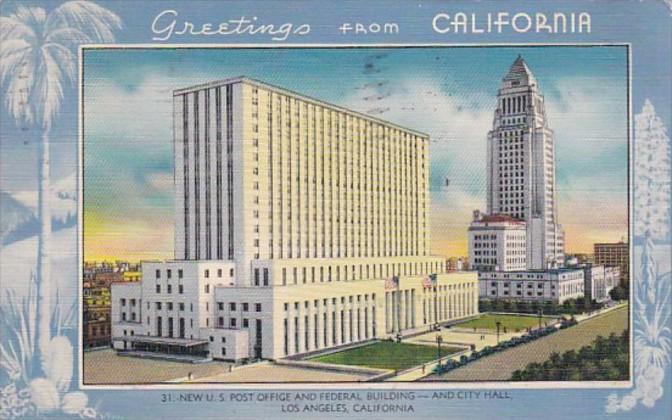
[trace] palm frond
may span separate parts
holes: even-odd
[[[42,46],[45,55],[48,54],[53,56],[57,64],[70,82],[75,82],[77,78],[77,67],[76,69],[77,58],[73,52],[61,44],[55,43],[47,43]]]
[[[5,103],[10,114],[17,121],[25,121],[32,122],[33,118],[33,114],[29,105],[28,100],[33,78],[33,62],[29,57],[32,52],[32,48],[27,48],[22,53],[9,56],[0,63],[0,76],[4,87],[6,84],[5,97]]]
[[[36,113],[41,116],[42,123],[43,127],[47,128],[51,127],[53,119],[59,110],[63,96],[63,74],[59,65],[51,54],[42,52],[41,58],[31,94],[31,102],[36,109]]]
[[[114,42],[114,37],[113,30],[121,29],[121,19],[116,14],[105,8],[91,2],[79,0],[75,0],[66,2],[52,11],[47,19],[45,27],[47,32],[50,32],[60,28],[67,27],[76,28],[90,37],[90,42]]]
[[[33,29],[14,14],[7,16],[0,16],[0,41],[4,43],[5,42],[14,39],[23,39],[30,43],[34,43],[36,40],[36,35]]]
[[[71,27],[63,27],[54,30],[47,33],[45,39],[45,43],[54,43],[62,45],[74,51],[81,44],[91,43],[94,42],[92,38],[79,29]]]

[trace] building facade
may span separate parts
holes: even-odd
[[[526,261],[526,223],[506,215],[482,215],[476,210],[473,220],[468,229],[468,237],[469,259],[472,263],[472,269],[479,271],[508,271],[523,270],[527,268]]]
[[[554,134],[547,121],[543,96],[534,76],[523,59],[519,56],[503,79],[497,95],[497,107],[495,111],[492,130],[488,133],[487,144],[487,213],[507,215],[526,222],[527,250],[526,263],[528,269],[542,269],[561,266],[564,258],[564,233],[557,219]]]
[[[104,347],[111,345],[111,284],[133,281],[139,281],[140,274],[136,267],[124,262],[118,261],[114,263],[105,262],[99,263],[84,263],[82,293],[83,299],[82,303],[83,309],[83,341],[85,349]]]
[[[618,267],[620,274],[620,285],[626,287],[629,285],[629,243],[621,241],[616,243],[598,243],[594,244],[594,263],[610,267]]]
[[[174,91],[175,209],[175,261],[142,263],[142,285],[113,285],[113,334],[116,348],[168,351],[230,359],[261,358],[274,359],[397,334],[477,313],[477,277],[472,273],[446,273],[444,258],[429,256],[428,136],[421,133],[247,78],[234,78]]]
[[[610,300],[610,291],[619,284],[620,278],[620,269],[617,267],[612,267],[600,265],[593,265],[589,264],[583,266],[585,283],[584,288],[585,299],[590,302],[594,301],[600,303]]]
[[[529,270],[506,272],[497,271],[485,272],[479,272],[479,291],[481,299],[519,301],[554,302],[560,304],[569,299],[577,299],[584,296],[584,270],[580,268],[566,269]]]

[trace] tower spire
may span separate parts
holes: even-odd
[[[523,58],[521,54],[519,54],[516,59],[511,66],[508,72],[505,76],[503,80],[503,84],[514,82],[518,82],[513,85],[525,86],[523,85],[531,85],[536,84],[536,80],[532,72]]]

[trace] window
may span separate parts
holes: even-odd
[[[226,348],[222,347],[221,350],[222,357],[223,356],[227,355],[226,354]]]
[[[173,303],[171,302],[167,302],[167,309],[170,311],[174,310],[173,309]]]
[[[264,268],[263,271],[263,284],[264,286],[268,286],[269,284],[269,273],[268,268]]]
[[[184,311],[185,307],[184,303],[179,303],[179,311]]]
[[[221,337],[221,341],[222,343],[226,343],[226,338],[225,337]]]
[[[156,286],[156,293],[159,294],[161,293],[161,287],[158,283]]]
[[[249,320],[246,318],[244,318],[243,321],[243,328],[249,328]]]
[[[171,269],[167,269],[166,274],[167,272],[167,278],[170,279],[172,278],[172,271]]]
[[[218,269],[217,272],[217,277],[220,278],[222,277],[222,269]]]
[[[209,269],[206,269],[204,272],[204,276],[205,278],[209,278]]]
[[[121,306],[126,306],[126,299],[122,298],[121,301]]]
[[[214,342],[214,337],[212,336],[210,336],[209,339],[210,342]]]
[[[234,275],[234,270],[232,267],[229,271],[230,277],[233,277]]]
[[[235,328],[237,325],[237,319],[235,318],[230,318],[230,326],[231,328]]]
[[[155,276],[157,279],[161,278],[161,273],[159,269],[158,268],[155,272]]]
[[[231,311],[235,311],[236,309],[236,303],[234,302],[230,302],[229,304],[229,308]]]
[[[211,285],[207,284],[204,286],[205,292],[205,293],[209,293],[210,291],[210,286]]]
[[[249,305],[250,304],[246,303],[241,304],[243,305],[243,311],[247,312],[249,309]]]
[[[256,312],[260,312],[262,311],[262,307],[261,303],[255,303],[255,310]]]
[[[178,278],[181,279],[183,278],[183,271],[182,269],[178,269]]]
[[[162,308],[162,304],[161,302],[157,302],[155,303],[156,309],[157,310],[161,310]]]
[[[183,294],[184,290],[183,285],[179,284],[181,285],[178,285],[178,292],[179,294]]]
[[[259,270],[260,269],[256,268],[254,270],[254,284],[255,286],[259,286],[260,275]]]
[[[172,285],[168,284],[167,287],[167,293],[170,294],[172,293]]]

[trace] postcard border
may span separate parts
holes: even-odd
[[[77,183],[78,202],[77,223],[77,243],[78,287],[77,298],[78,326],[77,330],[78,378],[79,390],[197,390],[202,391],[263,390],[298,390],[317,384],[324,390],[346,389],[360,392],[367,389],[410,390],[455,389],[517,389],[533,390],[556,389],[628,389],[634,387],[634,351],[633,310],[634,287],[633,278],[634,244],[633,195],[634,145],[632,103],[632,42],[616,43],[612,42],[560,43],[533,42],[527,43],[349,43],[292,43],[280,44],[258,43],[222,44],[187,44],[183,43],[169,44],[142,43],[134,44],[79,44],[78,49],[78,62]],[[511,47],[525,48],[536,47],[626,47],[626,83],[628,151],[627,155],[628,173],[628,232],[630,296],[628,307],[628,318],[630,339],[629,364],[630,373],[628,381],[543,381],[523,382],[501,381],[464,382],[433,381],[429,382],[408,381],[390,382],[303,382],[269,383],[231,382],[183,383],[109,384],[93,385],[84,383],[83,338],[83,254],[84,154],[84,50],[185,49],[311,49],[417,48],[482,48]]]

